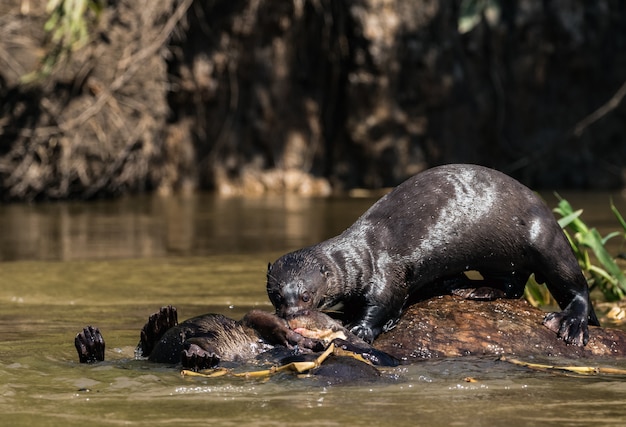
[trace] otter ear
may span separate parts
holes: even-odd
[[[272,266],[271,262],[268,262],[267,271],[268,275],[271,272]]]

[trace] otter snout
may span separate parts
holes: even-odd
[[[285,319],[292,318],[298,315],[303,312],[303,308],[296,306],[284,306],[278,309],[277,310],[277,315]]]
[[[285,292],[289,288],[283,288],[283,295],[280,302],[276,305],[278,315],[284,318],[291,316],[302,311],[313,307],[313,302],[310,293],[305,290],[300,290],[289,292]]]
[[[302,283],[287,283],[277,287],[271,287],[271,291],[269,293],[270,299],[276,310],[276,315],[283,318],[288,318],[307,310],[316,308],[313,296],[308,290],[303,287]]]

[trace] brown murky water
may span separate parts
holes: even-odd
[[[373,203],[372,199],[310,199],[275,197],[252,199],[222,199],[208,195],[175,198],[139,197],[106,202],[0,206],[0,413],[3,425],[329,425],[404,425],[509,426],[622,425],[626,415],[626,378],[565,376],[531,371],[488,359],[468,359],[425,362],[386,371],[386,381],[345,386],[326,386],[286,375],[261,381],[227,377],[212,379],[182,378],[176,368],[132,360],[140,329],[149,314],[165,304],[177,305],[181,319],[208,312],[219,312],[238,319],[252,307],[271,309],[265,293],[265,271],[267,263],[288,250],[317,242],[340,232]],[[74,335],[87,323],[99,326],[107,341],[107,362],[95,365],[79,365],[73,345]],[[609,194],[565,194],[575,206],[585,208],[584,220],[605,232],[618,228],[608,208]],[[620,195],[612,195],[622,212],[626,212],[626,201]],[[614,365],[626,367],[626,361],[612,361]],[[464,382],[466,377],[476,378],[477,382]]]

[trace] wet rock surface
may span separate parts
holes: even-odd
[[[610,328],[589,327],[590,340],[586,347],[572,346],[557,338],[556,334],[542,325],[545,312],[532,306],[524,300],[509,300],[503,299],[489,302],[468,300],[455,296],[439,296],[415,304],[407,309],[394,329],[380,335],[375,342],[375,347],[407,363],[419,360],[445,357],[503,355],[514,355],[520,357],[543,356],[557,356],[569,358],[600,358],[623,357],[626,353],[626,332]]]

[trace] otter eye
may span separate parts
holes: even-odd
[[[301,300],[306,303],[307,301],[308,303],[310,299],[310,295],[308,291],[304,291],[301,296]]]

